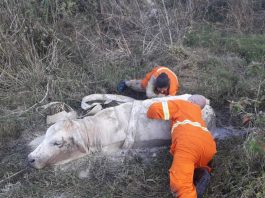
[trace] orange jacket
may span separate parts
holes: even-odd
[[[188,101],[180,100],[169,100],[171,101],[157,102],[152,104],[149,108],[147,114],[148,117],[154,119],[171,120],[171,125],[172,129],[171,133],[172,139],[171,152],[173,156],[175,151],[176,146],[181,148],[183,144],[184,145],[189,145],[187,152],[193,152],[194,157],[198,157],[202,153],[204,149],[207,149],[207,145],[215,145],[215,142],[210,132],[207,130],[206,125],[202,117],[201,110],[199,106]],[[185,124],[185,120],[189,120],[193,123],[195,122],[199,123],[200,127],[189,124]],[[178,122],[182,123],[184,120],[184,124],[180,124],[176,127],[173,125],[178,123]],[[191,146],[190,142],[195,142]]]
[[[142,79],[141,84],[142,88],[146,89],[148,82],[153,75],[155,78],[162,73],[166,73],[168,76],[170,80],[170,84],[169,91],[168,95],[172,95],[172,96],[176,95],[179,87],[179,84],[178,79],[175,73],[168,68],[166,67],[160,66],[156,66],[152,71],[147,74],[146,75],[144,79]]]
[[[190,102],[182,100],[171,100],[173,101],[168,101],[153,103],[149,108],[147,114],[148,117],[154,119],[171,120],[171,124],[172,130],[171,129],[172,142],[170,152],[174,157],[172,165],[170,169],[170,186],[172,192],[177,192],[179,198],[197,198],[195,187],[193,183],[193,176],[195,168],[203,167],[208,169],[210,172],[210,169],[207,165],[216,152],[216,145],[211,133],[207,129],[205,123],[202,118],[201,111],[199,106]]]

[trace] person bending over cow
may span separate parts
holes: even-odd
[[[147,117],[152,119],[171,120],[171,136],[172,140],[170,152],[173,156],[173,161],[169,171],[170,177],[170,189],[175,197],[184,198],[201,198],[203,193],[204,192],[209,181],[211,168],[210,169],[209,164],[216,153],[216,144],[211,134],[206,127],[205,123],[202,118],[201,110],[206,104],[206,99],[200,95],[193,95],[187,101],[181,100],[174,100],[154,103],[148,108]],[[194,174],[200,172],[200,178],[194,181]]]
[[[128,87],[135,91],[142,92],[146,92],[146,96],[149,98],[168,96],[169,95],[174,96],[176,95],[178,91],[179,85],[178,79],[175,73],[168,68],[163,66],[158,66],[154,68],[153,67],[152,71],[147,74],[146,75],[144,79],[140,80],[123,80],[118,84],[117,89],[119,93],[120,93],[124,92],[127,87]]]

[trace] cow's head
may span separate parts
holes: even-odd
[[[28,161],[31,166],[35,168],[40,169],[48,165],[60,164],[60,163],[74,159],[78,158],[88,153],[88,139],[86,133],[86,129],[83,125],[76,121],[66,120],[68,121],[61,121],[49,127],[44,138],[40,145],[32,152],[28,156]]]

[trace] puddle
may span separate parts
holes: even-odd
[[[226,139],[232,137],[238,136],[242,136],[246,134],[246,131],[242,130],[239,130],[232,127],[219,127],[221,128],[217,128],[213,130],[212,129],[212,133],[215,139],[220,140]]]

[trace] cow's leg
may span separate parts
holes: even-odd
[[[141,80],[128,80],[126,81],[125,82],[126,86],[130,88],[135,91],[140,92],[145,92],[145,88],[144,90],[141,85]]]
[[[85,96],[82,100],[81,104],[81,108],[84,110],[87,110],[92,107],[95,106],[95,102],[97,104],[102,104],[111,103],[109,102],[114,101],[120,104],[121,103],[131,102],[135,100],[134,99],[126,96],[111,94],[90,94],[92,95]]]

